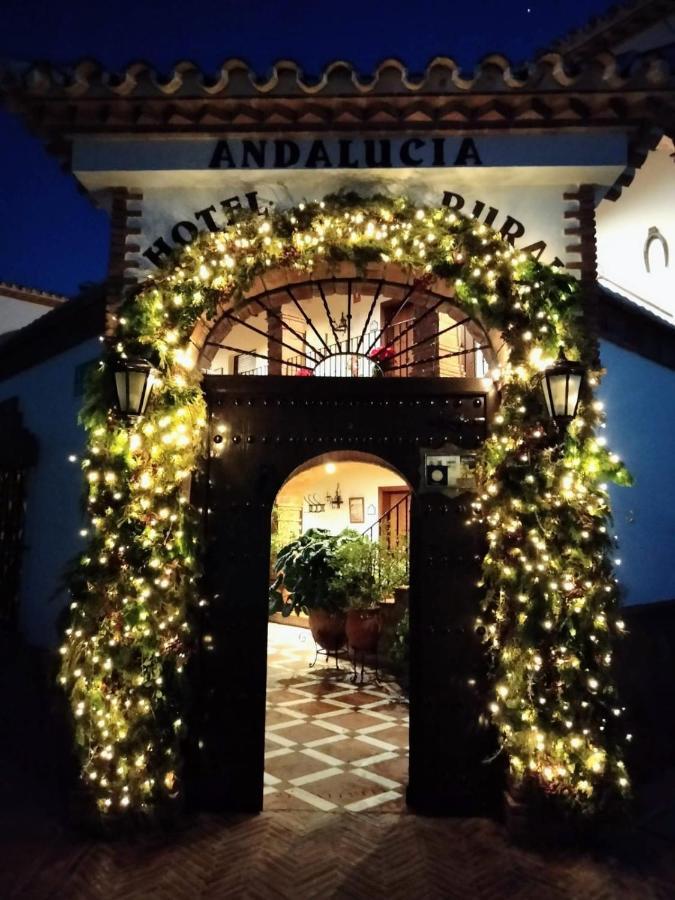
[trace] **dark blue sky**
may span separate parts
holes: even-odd
[[[208,70],[215,70],[226,57],[239,56],[263,73],[279,58],[294,58],[311,74],[335,58],[349,59],[365,73],[387,56],[396,56],[417,72],[435,55],[449,55],[470,70],[483,55],[499,50],[514,60],[526,59],[555,38],[607,9],[610,0],[572,0],[571,4],[550,0],[476,0],[460,3],[450,0],[416,0],[380,2],[373,0],[315,0],[219,0],[144,2],[46,2],[42,0],[3,0],[0,30],[0,59],[5,60],[47,60],[62,64],[93,56],[110,68],[121,68],[133,59],[146,59],[165,72],[179,59],[192,59]],[[55,292],[74,293],[80,283],[104,278],[107,259],[108,225],[106,215],[94,209],[72,178],[61,173],[57,163],[18,121],[0,109],[0,278]]]

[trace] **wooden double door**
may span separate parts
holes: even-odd
[[[466,524],[472,495],[453,496],[425,485],[425,454],[453,446],[458,454],[471,453],[485,438],[495,399],[488,382],[472,379],[379,379],[207,376],[204,383],[209,410],[209,452],[196,490],[203,513],[206,545],[204,591],[208,599],[199,624],[202,649],[192,664],[193,712],[189,730],[188,787],[197,809],[258,811],[262,808],[263,790],[269,559],[272,505],[281,486],[296,468],[316,456],[337,450],[368,454],[395,467],[412,487],[409,526],[410,568],[410,749],[408,803],[419,811],[444,814],[481,814],[499,805],[501,773],[486,761],[494,752],[495,736],[484,723],[486,669],[480,639],[474,628],[480,605],[478,583],[483,547],[482,536]]]

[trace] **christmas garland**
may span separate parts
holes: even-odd
[[[474,525],[485,529],[490,549],[484,561],[485,606],[477,625],[493,658],[495,681],[489,711],[507,752],[514,786],[561,800],[568,809],[591,813],[629,789],[622,759],[620,716],[611,676],[611,638],[623,628],[617,613],[618,591],[611,564],[612,544],[606,481],[629,482],[623,466],[596,434],[602,427],[602,410],[591,394],[598,379],[596,347],[584,329],[579,292],[574,279],[519,252],[487,228],[443,208],[419,208],[405,200],[342,195],[264,216],[242,216],[221,232],[203,234],[122,304],[102,365],[88,386],[82,418],[89,437],[83,462],[89,518],[86,551],[75,561],[70,578],[71,599],[59,677],[71,704],[84,784],[102,818],[143,816],[176,806],[183,794],[181,748],[185,738],[186,665],[196,640],[213,641],[190,627],[191,614],[200,603],[198,517],[188,501],[187,483],[203,450],[206,410],[189,343],[197,319],[214,317],[223,304],[236,308],[257,276],[279,266],[310,273],[318,263],[352,262],[360,272],[370,264],[397,263],[423,286],[440,277],[455,286],[456,304],[487,327],[502,331],[510,357],[501,374],[501,408],[481,453]],[[579,411],[560,449],[554,449],[540,386],[541,371],[561,347],[590,368]],[[121,357],[149,359],[157,375],[146,416],[133,421],[120,417],[113,407],[111,372]]]

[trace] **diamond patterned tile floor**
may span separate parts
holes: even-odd
[[[314,642],[309,631],[303,628],[270,623],[268,634],[268,679],[266,737],[265,809],[377,811],[381,806],[389,811],[404,811],[408,745],[408,707],[397,683],[386,675],[379,684],[368,670],[363,685],[352,685],[350,664],[341,660],[339,669],[320,656],[314,667],[309,667],[315,656]],[[377,768],[385,762],[391,765],[386,771]]]

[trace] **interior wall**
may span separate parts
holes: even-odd
[[[311,528],[323,528],[337,534],[346,527],[362,532],[375,523],[379,517],[379,487],[407,487],[405,480],[388,468],[370,463],[350,461],[337,461],[335,474],[326,473],[324,462],[310,468],[291,478],[282,488],[277,497],[277,505],[302,509],[302,533]],[[350,523],[349,497],[354,498],[362,497],[364,501],[364,523]],[[327,504],[323,513],[309,513],[306,498],[310,494],[316,495],[319,500]],[[334,495],[338,484],[344,502],[339,509],[333,509],[326,499],[328,493]],[[376,528],[373,537],[377,539]]]

